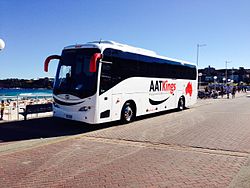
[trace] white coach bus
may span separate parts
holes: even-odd
[[[98,42],[92,42],[81,45],[76,45],[65,47],[62,52],[61,56],[55,55],[49,56],[45,61],[44,68],[47,73],[49,62],[54,59],[58,59],[59,61],[53,89],[53,96],[54,100],[53,113],[54,116],[93,124],[121,120],[125,122],[130,122],[137,116],[139,116],[162,111],[177,108],[181,110],[195,103],[197,98],[197,69],[195,65],[186,62],[157,55],[155,52],[118,43],[111,41],[102,41]]]

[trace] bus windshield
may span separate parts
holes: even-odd
[[[97,90],[97,72],[89,72],[90,60],[94,53],[100,53],[100,50],[96,48],[88,48],[86,49],[73,49],[63,50],[60,61],[58,67],[54,85],[54,94],[58,95],[59,94],[70,94],[78,97],[83,98],[91,96],[95,94]]]

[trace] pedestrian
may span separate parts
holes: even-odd
[[[234,86],[232,89],[232,98],[235,98],[236,91],[236,87]]]
[[[0,107],[1,113],[0,121],[1,120],[3,120],[4,109],[5,107],[4,100],[2,100],[1,103]]]
[[[238,89],[238,93],[240,93],[241,89],[241,88],[238,84],[237,91]]]
[[[223,98],[224,94],[224,87],[222,85],[220,91],[221,98]]]
[[[228,100],[229,98],[230,92],[230,88],[229,83],[226,88],[227,98]]]
[[[205,87],[205,98],[209,98],[209,94],[208,87]]]
[[[244,86],[244,91],[246,94],[247,90],[247,86]]]

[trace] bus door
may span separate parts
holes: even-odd
[[[112,88],[112,71],[111,73],[112,66],[112,62],[109,62],[103,61],[100,63],[101,67],[100,79],[99,96],[99,116],[100,122],[104,122],[112,120],[111,119],[111,115],[112,99],[112,94],[110,89]]]
[[[121,91],[114,90],[113,87],[118,83],[119,83],[120,78],[114,71],[113,63],[111,62],[102,61],[101,67],[100,82],[100,88],[99,92],[100,96],[99,100],[100,118],[101,121],[117,120],[120,119],[121,108],[122,102],[122,95]]]
[[[120,93],[113,93],[112,98],[112,120],[119,120],[120,118],[121,113],[122,101],[122,94]]]

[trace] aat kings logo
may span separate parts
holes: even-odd
[[[154,92],[159,91],[157,92],[164,91],[168,92],[172,95],[173,95],[175,90],[176,90],[176,84],[174,83],[168,83],[167,79],[166,81],[155,81],[155,83],[152,79],[151,82],[149,92]],[[152,105],[158,105],[165,102],[166,101],[171,97],[169,95],[168,97],[164,99],[159,101],[160,100],[154,100],[149,98],[149,103]]]
[[[185,92],[186,90],[186,95],[188,95],[189,94],[191,98],[193,90],[192,89],[192,84],[193,83],[189,82],[186,87]]]
[[[176,89],[176,84],[174,83],[168,83],[167,79],[166,81],[155,81],[155,83],[152,79],[151,82],[149,92],[154,91],[152,92],[159,91],[167,91],[171,94],[173,94]]]

